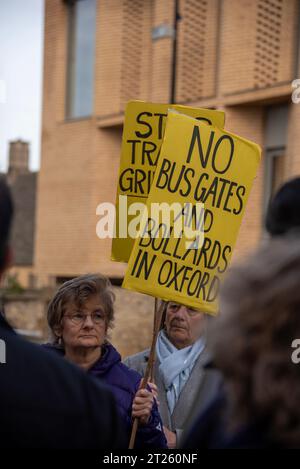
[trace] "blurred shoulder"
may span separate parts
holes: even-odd
[[[130,356],[126,358],[123,362],[128,367],[133,369],[139,371],[140,368],[144,368],[147,364],[149,359],[150,350],[149,348],[136,354]]]

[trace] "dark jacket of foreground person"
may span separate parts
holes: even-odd
[[[0,314],[0,338],[6,345],[6,363],[0,363],[0,448],[55,448],[78,449],[109,449],[124,448],[123,432],[111,394],[74,366],[63,361],[37,346],[26,342],[17,336]]]
[[[141,377],[136,371],[130,369],[121,362],[121,357],[117,350],[109,343],[102,345],[102,354],[100,359],[89,369],[88,374],[98,379],[108,386],[109,390],[113,393],[117,405],[118,411],[126,430],[128,443],[130,437],[132,426],[131,409],[133,399],[140,385]],[[137,448],[166,448],[166,440],[162,428],[162,423],[156,403],[154,403],[149,422],[143,426],[139,426],[135,446]],[[61,356],[65,355],[63,349],[46,343],[43,347]]]

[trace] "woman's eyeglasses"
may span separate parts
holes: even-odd
[[[79,312],[76,313],[63,316],[66,317],[75,325],[80,325],[84,324],[88,316],[89,317],[90,317],[93,323],[99,325],[97,324],[101,324],[106,321],[105,320],[106,316],[104,312],[95,312],[90,314],[86,314]]]

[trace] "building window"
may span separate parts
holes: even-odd
[[[30,273],[28,277],[28,285],[29,289],[35,289],[36,287],[36,275],[35,275],[31,273]]]
[[[55,287],[56,287],[60,286],[66,282],[71,280],[75,278],[76,277],[63,277],[57,276],[59,277],[55,277]]]
[[[265,156],[265,207],[264,213],[266,214],[267,209],[270,201],[273,197],[279,188],[284,182],[285,148],[274,150],[267,150]]]
[[[80,118],[90,116],[93,112],[94,67],[95,51],[96,10],[97,0],[76,0],[68,4],[68,52],[67,89],[66,118]]]
[[[265,163],[264,198],[264,219],[271,199],[279,188],[285,181],[285,158],[287,133],[288,115],[288,105],[281,105],[267,108],[266,123],[265,146]]]

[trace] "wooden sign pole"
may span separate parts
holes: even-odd
[[[154,317],[152,341],[150,351],[149,358],[146,370],[141,385],[140,389],[145,389],[147,385],[149,378],[153,381],[155,359],[155,355],[156,343],[158,335],[160,328],[164,306],[163,301],[158,309],[158,301],[155,297]],[[129,446],[129,449],[133,449],[134,447],[139,421],[139,418],[134,418],[132,429]]]

